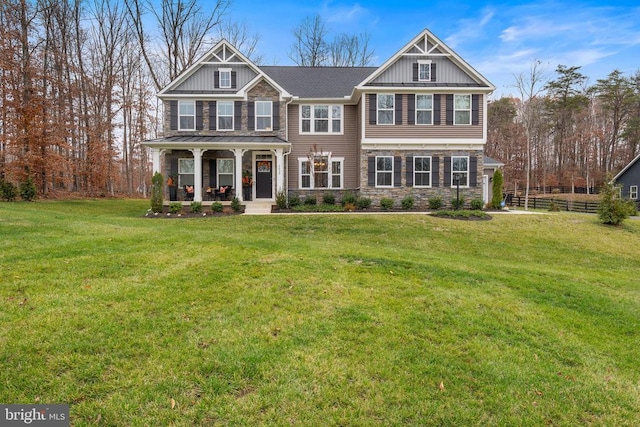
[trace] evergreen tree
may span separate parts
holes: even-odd
[[[628,209],[620,196],[618,189],[610,179],[606,179],[601,190],[601,199],[598,211],[598,216],[603,224],[614,225],[620,225],[628,216]]]
[[[156,171],[152,178],[151,208],[153,212],[158,213],[162,212],[163,208],[163,184],[164,180],[163,175]]]
[[[494,174],[493,179],[492,186],[492,190],[493,194],[492,195],[491,208],[498,209],[502,207],[501,205],[503,193],[503,176],[501,170],[497,169]]]

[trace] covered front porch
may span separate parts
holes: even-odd
[[[276,137],[243,136],[174,136],[144,142],[151,148],[154,173],[159,172],[163,174],[166,182],[167,200],[172,201],[212,203],[217,200],[227,201],[236,196],[241,202],[253,201],[274,201],[278,192],[285,191],[286,157],[290,151],[290,143]]]

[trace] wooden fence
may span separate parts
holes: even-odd
[[[548,198],[541,198],[529,197],[528,207],[532,209],[555,210],[551,208],[553,207],[557,210],[586,213],[597,213],[599,203],[595,202],[573,201]],[[517,196],[512,196],[507,199],[507,204],[516,207],[524,207],[525,201],[525,197]]]

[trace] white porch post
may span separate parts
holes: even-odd
[[[152,174],[154,174],[157,172],[161,172],[161,154],[162,150],[157,148],[153,148],[151,149],[152,157],[152,168],[153,166]]]
[[[235,195],[239,201],[243,201],[242,173],[242,159],[243,155],[246,150],[240,149],[233,149],[232,151],[235,157],[235,168],[234,166],[235,174],[235,181],[234,185],[235,191]]]
[[[193,148],[195,149],[191,149],[194,157],[194,202],[202,202],[202,149],[198,148]]]
[[[284,160],[284,156],[283,149],[275,149],[276,159],[276,195],[279,193],[284,191],[285,176],[284,173],[285,167]]]

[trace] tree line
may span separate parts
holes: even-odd
[[[626,75],[615,69],[606,77],[591,85],[586,84],[588,79],[581,71],[580,67],[559,65],[550,79],[546,77],[540,61],[535,61],[527,72],[514,76],[514,87],[518,96],[500,98],[490,103],[488,109],[488,134],[486,154],[505,163],[505,190],[529,194],[529,189],[537,189],[541,192],[560,187],[573,188],[577,187],[590,188],[599,187],[640,153],[640,70],[633,75]]]

